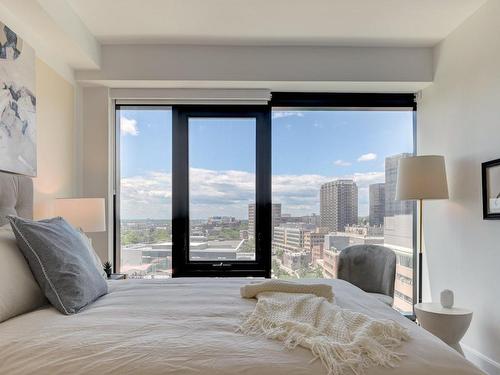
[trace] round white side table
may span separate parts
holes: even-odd
[[[438,303],[419,303],[414,306],[417,319],[421,326],[428,331],[436,336],[463,355],[464,355],[459,342],[466,332],[472,319],[473,311],[466,309],[453,307],[451,308],[444,308]]]

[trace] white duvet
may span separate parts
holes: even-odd
[[[140,280],[123,280],[110,282],[110,292],[85,310],[73,316],[66,316],[49,307],[16,317],[0,324],[0,374],[209,374],[295,375],[302,374],[327,374],[320,361],[309,363],[312,358],[311,351],[298,347],[290,351],[283,347],[282,343],[262,337],[252,337],[235,332],[241,321],[241,314],[251,312],[257,301],[239,298],[239,287],[249,280],[230,279],[172,279],[164,281]],[[375,317],[393,319],[408,328],[411,339],[397,349],[407,355],[396,369],[374,367],[367,370],[366,375],[387,374],[440,374],[444,375],[481,374],[479,370],[442,342],[372,297],[343,281],[332,279],[336,302],[342,307],[365,313]]]

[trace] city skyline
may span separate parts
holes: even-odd
[[[387,156],[410,150],[412,146],[411,115],[404,111],[378,111],[374,112],[358,111],[273,111],[273,202],[283,204],[283,212],[296,216],[319,213],[319,189],[322,184],[338,179],[353,179],[359,187],[359,216],[368,216],[369,208],[368,190],[370,184],[385,181],[384,161]],[[121,117],[122,139],[121,188],[122,217],[128,219],[169,219],[171,214],[171,140],[171,118],[169,110],[142,111],[122,110]],[[233,151],[224,149],[224,153],[231,162],[232,169],[226,169],[229,164],[225,158],[204,157],[204,144],[197,144],[190,156],[197,164],[192,164],[191,193],[196,197],[197,213],[192,219],[205,219],[211,215],[232,216],[241,219],[246,218],[247,205],[253,201],[255,177],[252,167],[256,162],[251,158],[240,157],[237,151],[248,150],[248,127],[237,125],[242,120],[235,120],[232,133],[228,134],[228,127],[219,130],[214,124],[204,124],[200,121],[198,132],[204,132],[203,137],[205,145],[221,147],[221,138],[226,137],[231,140]]]
[[[396,190],[398,161],[409,154],[398,154],[387,157],[384,162],[387,183],[369,184],[371,211],[369,221],[358,219],[358,186],[353,180],[339,179],[320,185],[320,215],[293,217],[282,211],[282,203],[272,203],[272,224],[271,260],[272,278],[336,278],[339,255],[342,250],[351,245],[383,245],[396,253],[396,262],[394,308],[404,312],[411,311],[413,295],[413,230],[413,204],[408,205],[404,202],[386,202],[385,190],[391,194]],[[191,219],[189,232],[190,240],[188,253],[191,260],[230,261],[254,260],[256,256],[255,226],[256,222],[256,204],[250,203],[247,207],[247,220],[240,220],[233,216],[212,216],[203,220]],[[172,277],[172,222],[138,221],[123,221],[121,225],[122,267],[134,277]]]

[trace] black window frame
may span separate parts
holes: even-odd
[[[173,243],[172,250],[172,277],[239,277],[248,276],[269,278],[271,274],[271,180],[271,108],[267,105],[258,106],[248,105],[174,105],[172,109],[172,236]],[[189,259],[189,240],[190,232],[189,209],[189,118],[251,118],[256,120],[256,179],[255,184],[256,190],[255,205],[255,260],[234,260],[202,261]]]
[[[318,108],[345,110],[354,110],[358,109],[365,110],[395,109],[395,110],[407,108],[412,110],[413,116],[413,155],[417,155],[417,98],[415,94],[411,93],[335,93],[273,92],[270,104],[271,109],[276,107],[287,108]],[[422,288],[422,267],[421,260],[418,256],[417,245],[417,204],[415,200],[413,203],[412,227],[413,267],[413,289],[412,291],[413,307],[417,301],[417,294]],[[410,315],[404,315],[415,322],[416,317],[414,312]]]
[[[271,100],[268,105],[179,105],[131,104],[122,106],[145,107],[153,107],[157,106],[170,107],[172,111],[172,258],[172,277],[224,277],[239,276],[270,277],[272,257],[271,248],[272,234],[271,205],[272,154],[271,145],[271,115],[273,107],[280,107],[346,109],[394,109],[409,108],[413,109],[413,153],[417,154],[417,129],[416,116],[417,106],[415,95],[410,93],[315,93],[293,92],[273,92]],[[186,249],[189,243],[189,191],[188,130],[187,126],[182,127],[181,123],[187,123],[185,117],[189,112],[200,117],[245,117],[256,118],[261,115],[263,124],[260,128],[257,120],[256,149],[256,191],[261,193],[256,198],[256,251],[263,256],[257,261],[235,261],[223,262],[223,266],[215,267],[211,264],[222,262],[189,261],[189,253]],[[119,182],[119,173],[116,173],[114,200],[114,261],[116,267],[117,253],[120,249]],[[413,300],[416,301],[418,283],[416,268],[419,267],[417,256],[417,211],[414,205],[413,213]],[[119,112],[120,104],[115,104],[115,170],[119,170]]]
[[[113,116],[114,120],[114,133],[113,131],[114,140],[113,144],[114,148],[113,162],[114,172],[112,200],[113,200],[113,229],[112,233],[113,239],[112,268],[114,273],[115,272],[121,271],[117,265],[120,260],[121,263],[121,253],[119,258],[118,256],[118,251],[121,251],[121,168],[120,164],[121,160],[121,144],[120,140],[121,132],[120,125],[121,109],[122,107],[133,108],[141,108],[158,109],[173,108],[173,106],[169,104],[149,104],[145,103],[129,104],[121,104],[114,101],[114,112]]]

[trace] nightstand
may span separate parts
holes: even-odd
[[[126,274],[116,273],[112,273],[108,279],[109,280],[122,280],[127,278],[127,276]]]
[[[444,308],[438,303],[419,303],[414,306],[417,319],[421,326],[428,331],[436,336],[463,355],[463,352],[459,342],[467,331],[472,319],[473,312],[467,309],[454,307],[450,308]]]

